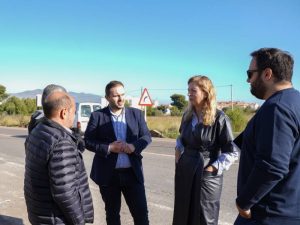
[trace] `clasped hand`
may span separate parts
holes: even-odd
[[[125,143],[127,142],[122,141],[118,140],[120,141],[115,141],[110,144],[110,152],[118,153],[122,153],[123,151],[123,153],[132,154],[135,150],[135,148],[133,144]]]

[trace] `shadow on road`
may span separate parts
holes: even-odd
[[[12,217],[3,215],[0,215],[0,224],[3,225],[24,225],[23,220],[19,218]]]
[[[26,139],[27,137],[27,135],[14,135],[11,137],[18,138],[22,138]]]

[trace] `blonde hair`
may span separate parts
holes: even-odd
[[[191,77],[188,81],[188,84],[193,83],[197,85],[205,95],[206,96],[203,100],[203,109],[202,107],[203,123],[205,125],[211,125],[213,124],[215,120],[216,110],[217,109],[216,104],[216,92],[211,80],[208,77],[200,75],[199,75]],[[184,114],[183,119],[185,121],[191,120],[193,115],[194,109],[194,108],[190,102],[189,102],[188,106]]]

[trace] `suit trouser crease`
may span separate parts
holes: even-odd
[[[134,225],[149,225],[147,204],[146,199],[144,184],[139,183],[133,171],[130,169],[126,171],[119,171],[115,170],[113,175],[111,184],[107,186],[100,186],[100,192],[103,200],[105,204],[106,217],[107,225],[121,225],[120,217],[121,201],[121,195],[122,193],[127,204],[134,221]]]

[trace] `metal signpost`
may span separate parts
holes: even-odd
[[[144,113],[145,121],[147,121],[147,106],[152,106],[153,104],[152,100],[147,89],[145,87],[144,89],[141,96],[139,103],[140,106],[145,106],[144,110],[145,108]]]

